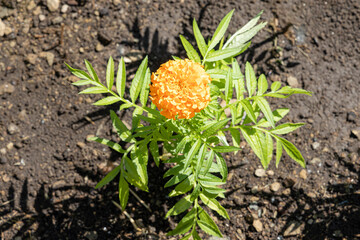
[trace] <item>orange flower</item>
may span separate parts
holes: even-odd
[[[151,75],[150,98],[159,110],[161,114],[167,118],[172,119],[177,115],[180,120],[184,118],[188,119],[194,117],[195,112],[199,112],[207,106],[210,101],[210,88],[208,84],[211,82],[211,78],[205,71],[202,65],[186,58],[185,60],[171,60],[161,65],[159,69]]]

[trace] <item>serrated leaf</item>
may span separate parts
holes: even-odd
[[[114,62],[112,57],[110,56],[107,66],[106,75],[106,84],[108,89],[111,90],[112,87],[114,82]]]
[[[311,92],[307,91],[303,89],[297,88],[292,88],[288,86],[286,86],[281,89],[277,91],[277,93],[286,94],[291,94],[289,95],[296,94],[303,94],[307,95],[312,96]]]
[[[257,82],[256,83],[256,78],[255,73],[250,63],[248,62],[246,62],[245,70],[246,86],[248,91],[249,97],[253,96],[254,92],[255,93]]]
[[[275,128],[275,124],[274,117],[271,110],[270,106],[266,99],[263,97],[257,97],[254,99],[257,104],[263,113],[266,119],[270,124],[272,128]]]
[[[277,138],[282,144],[282,145],[289,156],[298,163],[304,168],[305,168],[306,164],[304,159],[299,150],[290,142],[283,138],[276,136],[276,140]]]
[[[285,108],[281,108],[272,112],[274,119],[275,122],[277,122],[284,118],[287,114],[289,111],[289,109]],[[272,125],[268,122],[267,122],[265,118],[263,118],[258,122],[257,126],[265,127],[269,127]]]
[[[102,105],[110,105],[119,101],[121,100],[117,97],[113,96],[108,96],[110,97],[106,97],[92,104],[95,105],[99,106]]]
[[[232,138],[233,144],[233,146],[238,147],[240,146],[240,141],[241,141],[240,137],[240,133],[239,129],[231,129],[229,130]]]
[[[240,127],[240,129],[247,143],[248,143],[260,160],[264,160],[265,158],[264,154],[261,147],[261,139],[256,130],[250,127],[247,127],[243,126],[245,127]]]
[[[186,38],[181,35],[180,34],[180,38],[186,52],[189,59],[199,63],[200,62],[200,58],[198,54],[191,44],[186,40]]]
[[[223,37],[228,27],[230,21],[233,14],[234,10],[233,10],[227,14],[221,21],[216,30],[209,44],[208,52],[214,48],[220,41]]]
[[[120,153],[125,153],[125,150],[123,149],[122,148],[119,144],[103,138],[97,137],[91,137],[89,138],[88,139],[88,140],[93,141],[95,141],[102,144],[107,146]]]
[[[273,152],[273,143],[271,135],[269,133],[265,133],[265,137],[263,142],[262,140],[262,146],[264,154],[264,159],[262,162],[263,168],[266,169],[267,169],[269,164],[270,164],[272,158]]]
[[[185,165],[184,168],[186,169],[190,164],[193,158],[198,151],[200,147],[201,143],[201,140],[199,139],[198,138],[186,156],[184,164]]]
[[[227,105],[232,97],[233,91],[233,80],[231,72],[231,71],[229,68],[225,81],[225,99]]]
[[[177,215],[189,209],[192,204],[192,202],[190,200],[190,195],[187,195],[187,196],[179,200],[167,213],[165,217],[165,218],[169,218],[167,217]]]
[[[267,91],[268,87],[268,83],[264,74],[261,74],[258,80],[258,85],[257,96],[262,95]]]
[[[199,153],[197,158],[195,174],[195,178],[197,178],[199,173],[200,173],[200,169],[202,168],[205,156],[206,154],[207,146],[204,142],[200,148]]]
[[[117,176],[121,169],[121,165],[120,165],[116,167],[105,176],[95,187],[95,189],[96,189],[100,188],[107,184],[111,181]]]
[[[215,153],[216,160],[218,167],[218,169],[222,177],[222,180],[225,182],[227,178],[228,174],[228,171],[225,160],[224,159],[219,153]]]
[[[89,84],[93,84],[93,81],[87,80],[78,80],[80,81],[73,82],[72,85],[79,86],[88,85]]]
[[[81,94],[95,94],[106,93],[109,91],[104,87],[100,87],[94,86],[96,87],[91,87],[87,88],[80,92],[78,93]]]
[[[206,127],[201,135],[202,138],[207,138],[216,133],[228,123],[229,119],[224,119],[220,121],[217,121],[213,122],[207,126]]]
[[[236,151],[240,150],[242,149],[234,146],[217,146],[212,148],[215,152],[221,153],[224,153]]]
[[[124,110],[122,109],[126,109],[133,106],[133,103],[125,103],[121,104],[121,105],[119,109],[119,111]]]
[[[96,73],[96,72],[92,66],[90,62],[88,62],[85,58],[84,62],[85,60],[85,64],[88,71],[92,79],[99,83],[100,82]]]
[[[202,56],[205,57],[205,55],[207,51],[208,48],[206,43],[203,37],[195,19],[193,21],[193,30],[195,38],[197,43],[198,49],[199,49]]]
[[[212,165],[215,153],[211,148],[210,151],[211,152],[209,152],[207,157],[206,158],[204,166],[204,171],[203,173],[204,175],[207,174]]]
[[[193,238],[193,240],[202,240],[198,234],[195,229],[195,227],[194,227],[191,233],[191,235]]]
[[[187,178],[186,178],[180,183],[176,186],[174,190],[169,193],[169,197],[172,197],[184,194],[191,190],[194,186],[194,175],[191,175]]]
[[[209,234],[214,235],[212,236],[222,237],[222,235],[220,231],[215,223],[211,218],[203,209],[199,207],[198,213],[200,220],[197,221],[197,223],[202,230]]]
[[[247,115],[251,120],[252,122],[256,123],[256,117],[253,109],[251,104],[250,103],[248,99],[242,99],[240,103],[243,107]]]
[[[121,207],[124,212],[125,209],[128,201],[129,195],[129,188],[128,184],[125,179],[123,175],[123,174],[120,175],[119,186],[119,198]]]
[[[244,44],[244,45],[237,48],[228,48],[215,51],[210,53],[206,59],[206,62],[213,62],[236,56],[240,54],[246,50],[249,47],[250,43],[246,44]]]
[[[128,137],[129,139],[131,136],[131,134],[129,130],[125,125],[119,118],[116,113],[112,110],[110,110],[110,115],[113,125],[113,126],[116,130],[121,140],[126,141],[128,141]]]
[[[276,81],[272,83],[271,86],[271,91],[274,92],[278,90],[281,86],[281,83],[278,81]]]
[[[148,67],[146,73],[142,88],[140,94],[140,101],[142,105],[142,106],[146,106],[149,94],[149,87],[151,80],[151,73],[149,68]]]
[[[193,225],[196,219],[196,213],[197,213],[195,208],[192,208],[182,219],[178,224],[175,229],[167,233],[167,236],[170,236],[182,234],[189,231]]]
[[[209,69],[205,72],[209,74],[212,79],[225,79],[226,77],[227,71],[226,71],[222,69]]]
[[[120,97],[123,97],[125,92],[126,74],[126,70],[125,63],[123,57],[121,57],[121,59],[119,63],[118,68],[116,79],[116,88],[117,92]]]
[[[141,89],[143,85],[143,81],[145,80],[145,76],[147,69],[148,57],[146,56],[144,60],[142,62],[137,70],[133,80],[132,81],[130,89],[130,97],[132,102],[135,103],[140,93]]]
[[[159,166],[159,161],[160,163],[159,154],[159,149],[158,145],[156,141],[151,141],[149,145],[149,148],[152,155],[155,163],[158,168]]]
[[[281,141],[280,142],[277,138],[276,140],[276,168],[277,168],[280,162],[282,154],[282,149],[283,149]]]
[[[264,96],[277,98],[281,98],[284,99],[289,97],[292,95],[284,95],[276,93],[267,93],[262,96]]]
[[[166,172],[164,175],[164,178],[171,175],[175,175],[164,185],[164,188],[166,188],[174,185],[179,183],[189,176],[191,173],[191,169],[188,169],[183,172],[179,173],[184,169],[183,165],[181,166],[180,164],[180,167],[174,167]]]
[[[71,67],[66,63],[65,64],[72,74],[81,79],[86,80],[93,81],[91,77],[84,71],[83,70],[75,69]]]
[[[215,211],[220,215],[227,219],[230,219],[228,214],[227,212],[220,204],[216,199],[208,198],[205,194],[201,193],[199,195],[203,203],[209,207],[211,209]]]
[[[242,100],[244,97],[243,93],[245,92],[244,78],[241,72],[240,67],[236,59],[233,59],[232,65],[234,84],[236,92],[236,96],[237,100]]]
[[[297,129],[306,124],[304,123],[286,123],[281,125],[280,125],[276,127],[277,128],[271,130],[271,133],[276,134],[286,134],[296,130]]]

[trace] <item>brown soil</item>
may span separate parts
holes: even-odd
[[[164,214],[176,201],[167,197],[168,189],[162,189],[164,166],[157,168],[153,163],[149,164],[149,193],[134,190],[151,208],[151,213],[131,195],[127,212],[143,231],[136,231],[130,221],[111,201],[117,201],[116,182],[98,190],[94,190],[95,185],[113,162],[119,162],[119,155],[98,144],[86,142],[86,137],[91,134],[116,139],[109,120],[109,108],[90,106],[99,96],[81,96],[77,94],[80,89],[70,84],[74,79],[64,65],[64,61],[78,68],[84,68],[83,58],[92,62],[99,75],[103,77],[109,55],[117,60],[126,55],[131,62],[127,64],[128,76],[133,75],[143,56],[148,55],[152,72],[173,55],[185,57],[178,37],[181,33],[193,42],[191,23],[194,17],[206,36],[210,36],[223,16],[232,9],[236,10],[229,29],[232,33],[263,9],[262,20],[270,22],[254,39],[252,47],[238,59],[243,62],[248,61],[255,65],[258,72],[264,72],[270,81],[280,80],[285,84],[295,84],[314,93],[313,97],[295,96],[286,101],[274,100],[273,105],[291,107],[291,111],[286,120],[292,122],[307,122],[306,126],[286,137],[298,146],[307,162],[306,171],[285,156],[278,169],[272,164],[266,176],[257,179],[253,174],[261,165],[247,145],[239,154],[225,156],[228,162],[229,173],[227,198],[220,202],[228,209],[231,220],[224,220],[219,216],[214,216],[227,239],[360,239],[360,140],[360,96],[360,54],[360,4],[357,0],[299,1],[294,0],[282,1],[227,1],[185,0],[173,1],[157,0],[117,1],[63,0],[56,11],[50,13],[44,0],[1,0],[0,17],[9,28],[0,40],[0,239],[167,239],[164,234],[173,227],[177,219],[163,220]],[[280,189],[275,192],[271,190],[272,183],[280,183]],[[130,121],[130,112],[122,112],[123,120]],[[61,13],[62,5],[68,3],[67,13]],[[282,48],[280,52],[273,51],[275,44]],[[295,77],[298,82],[291,82],[289,77]],[[211,237],[202,234],[205,240]]]

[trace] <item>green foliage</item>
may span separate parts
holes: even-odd
[[[287,98],[294,94],[312,95],[308,91],[287,86],[282,87],[280,82],[273,82],[270,87],[264,73],[257,78],[255,69],[246,61],[244,74],[235,57],[247,49],[253,36],[264,27],[266,23],[258,23],[261,13],[227,39],[225,34],[233,14],[232,10],[221,21],[210,41],[206,42],[195,20],[193,22],[193,31],[199,54],[194,46],[181,35],[180,39],[190,60],[201,63],[212,79],[210,86],[212,102],[192,119],[173,120],[167,119],[156,110],[154,104],[148,102],[151,71],[148,67],[148,56],[143,60],[131,82],[128,94],[125,88],[127,79],[124,58],[120,59],[115,80],[114,60],[110,57],[106,70],[105,84],[100,80],[91,64],[85,60],[87,72],[73,68],[66,64],[70,71],[81,79],[73,84],[80,87],[86,85],[91,86],[82,90],[79,94],[105,94],[105,96],[93,105],[119,104],[119,112],[130,107],[133,111],[132,123],[124,123],[115,111],[110,111],[111,122],[118,135],[118,143],[97,136],[89,139],[108,146],[121,154],[121,162],[97,184],[95,188],[100,188],[119,176],[119,199],[122,210],[127,206],[130,187],[135,187],[148,192],[148,182],[147,167],[150,156],[158,167],[161,163],[172,164],[163,177],[168,179],[164,188],[171,188],[169,196],[185,195],[166,213],[166,218],[175,215],[184,215],[176,228],[167,235],[185,234],[182,239],[200,239],[196,229],[200,229],[211,235],[222,237],[221,232],[210,216],[200,205],[204,205],[224,218],[229,219],[228,213],[217,199],[224,198],[225,189],[221,186],[226,183],[228,171],[223,153],[240,151],[239,145],[242,138],[249,144],[265,169],[270,165],[273,156],[275,142],[275,165],[279,165],[284,149],[288,156],[305,168],[305,161],[298,149],[282,136],[294,131],[305,124],[301,123],[279,123],[290,110],[283,108],[272,110],[267,97]],[[124,150],[119,142],[124,142],[129,145]],[[231,135],[231,142],[228,141],[227,134]],[[159,151],[159,146],[163,146],[163,151]],[[224,106],[218,103],[224,101]],[[224,112],[228,109],[230,114]]]

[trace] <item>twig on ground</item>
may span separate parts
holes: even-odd
[[[120,209],[129,220],[131,224],[132,224],[136,231],[142,231],[142,229],[138,227],[135,221],[126,211],[127,210],[122,210],[121,206],[117,203],[114,201],[112,201],[113,204]]]
[[[129,188],[130,193],[134,195],[137,200],[150,212],[152,212],[150,207],[137,195],[134,191]]]

